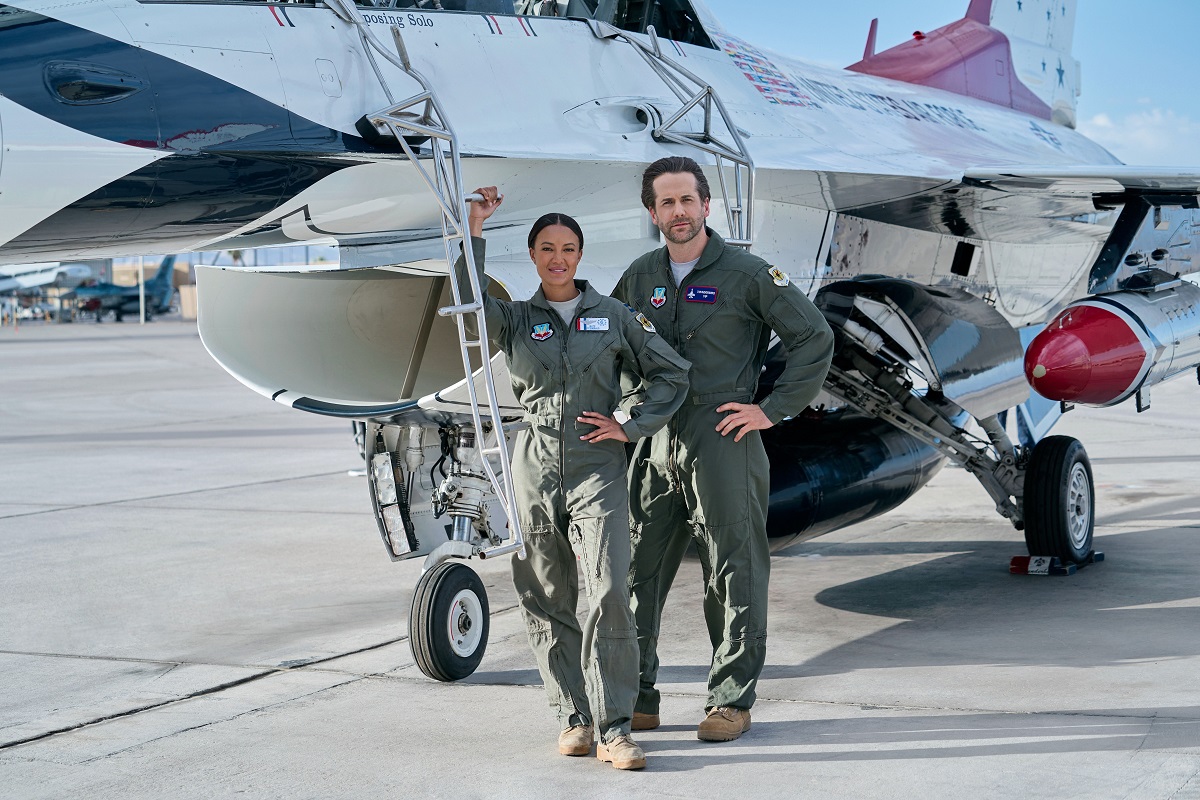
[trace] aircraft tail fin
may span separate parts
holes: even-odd
[[[1005,34],[1010,43],[1014,71],[1019,80],[1051,108],[1051,121],[1073,128],[1076,122],[1076,102],[1081,90],[1080,64],[1071,54],[1076,13],[1076,0],[1022,0],[1021,3],[991,3],[990,26]]]
[[[990,102],[1072,127],[1074,126],[1079,64],[1070,55],[1076,0],[1022,0],[1018,3],[995,4],[992,0],[971,0],[964,18],[930,32],[915,31],[911,40],[876,54],[871,40],[862,60],[846,68],[853,71],[936,88]]]
[[[177,256],[172,254],[164,257],[160,263],[158,270],[152,279],[146,282],[146,291],[147,297],[152,298],[159,310],[155,313],[162,313],[162,309],[169,306],[174,290],[174,267]]]

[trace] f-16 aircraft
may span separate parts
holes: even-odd
[[[146,320],[169,311],[174,291],[173,274],[176,255],[167,255],[161,262],[153,278],[145,282],[144,287],[119,285],[103,282],[77,288],[75,292],[76,297],[95,311],[98,319],[111,310],[117,322],[122,321],[125,315],[137,316],[141,313],[144,293],[144,312]]]
[[[487,642],[488,606],[482,583],[461,559],[523,552],[506,469],[508,433],[521,424],[502,359],[465,333],[465,318],[483,315],[446,269],[465,233],[466,186],[502,186],[506,201],[488,229],[488,271],[497,295],[528,298],[538,284],[522,241],[531,221],[551,210],[573,214],[588,234],[581,275],[608,290],[632,258],[659,244],[657,232],[636,200],[641,170],[664,155],[692,155],[711,175],[714,227],[778,266],[811,294],[838,334],[837,354],[818,407],[763,433],[772,462],[771,534],[783,540],[828,532],[895,508],[950,460],[975,474],[999,513],[1023,531],[1031,554],[1078,564],[1090,559],[1096,497],[1083,444],[1048,432],[1067,403],[1106,405],[1134,397],[1142,408],[1152,385],[1200,364],[1200,289],[1178,275],[1194,272],[1200,170],[1129,167],[1073,129],[1080,68],[1070,54],[1075,5],[1071,0],[971,1],[964,18],[877,53],[873,27],[861,61],[838,71],[766,51],[729,33],[699,0],[392,0],[379,6],[351,1],[10,0],[0,8],[0,261],[324,243],[340,245],[340,264],[332,270],[199,270],[199,332],[213,357],[247,387],[294,409],[362,421],[372,508],[389,557],[427,559],[409,619],[414,655],[425,674],[447,681],[474,671]],[[1015,445],[1000,418],[1013,408],[1029,435]],[[657,312],[649,296],[632,305],[652,320]],[[769,391],[774,372],[767,366],[758,393]]]
[[[93,274],[91,267],[85,264],[62,264],[58,262],[22,264],[0,266],[0,294],[17,293],[49,286],[64,288],[78,287],[83,281],[92,278]]]

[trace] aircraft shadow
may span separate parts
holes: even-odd
[[[1200,609],[1200,582],[1200,542],[1193,529],[1163,528],[1103,536],[1095,544],[1107,560],[1065,577],[1011,576],[1006,569],[1010,557],[1024,552],[1023,542],[841,543],[804,548],[827,557],[898,555],[950,551],[946,556],[821,590],[814,599],[824,606],[861,614],[905,621],[823,652],[798,665],[767,665],[763,679],[826,675],[876,668],[971,665],[1092,667],[1149,659],[1178,659],[1200,655],[1200,636],[1192,635]]]

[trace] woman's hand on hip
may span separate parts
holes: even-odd
[[[594,443],[606,440],[613,440],[621,442],[629,442],[627,435],[621,426],[614,418],[595,412],[582,412],[581,416],[577,417],[577,421],[587,424],[595,425],[598,429],[580,437],[581,440]]]

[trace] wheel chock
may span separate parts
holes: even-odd
[[[1009,568],[1010,574],[1027,575],[1051,575],[1060,576],[1071,575],[1084,566],[1104,560],[1104,553],[1092,550],[1080,564],[1070,563],[1064,564],[1059,557],[1035,556],[1026,555],[1011,557]]]

